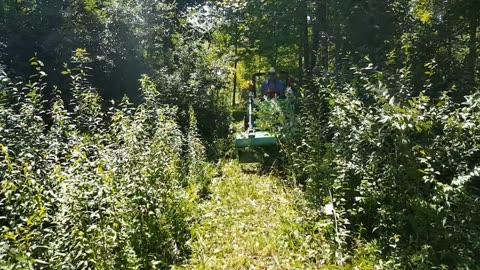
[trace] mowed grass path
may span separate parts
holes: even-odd
[[[192,258],[182,269],[316,269],[320,267],[314,262],[321,247],[313,245],[318,241],[302,228],[304,212],[302,215],[303,196],[298,190],[288,189],[278,184],[278,179],[271,176],[262,176],[252,173],[243,173],[239,165],[232,161],[223,166],[221,170],[221,176],[216,178],[212,184],[212,197],[202,203],[199,223],[195,227],[191,245],[193,250]]]

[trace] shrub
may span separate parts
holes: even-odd
[[[188,38],[177,37],[177,48],[168,59],[168,63],[160,69],[153,77],[158,88],[157,103],[175,105],[178,109],[177,120],[183,132],[187,132],[189,125],[189,109],[192,108],[198,121],[198,133],[205,146],[206,155],[210,160],[217,159],[223,155],[221,147],[227,139],[230,120],[230,114],[225,92],[223,91],[229,75],[227,57],[217,57],[214,48],[206,48],[205,43]]]
[[[190,216],[194,206],[185,185],[191,175],[203,175],[206,183],[210,175],[205,173],[204,153],[198,150],[196,155],[185,155],[185,137],[176,121],[176,108],[160,105],[156,102],[158,93],[152,81],[147,76],[141,79],[144,102],[133,108],[126,97],[118,106],[111,107],[105,117],[100,97],[95,88],[88,83],[86,72],[88,57],[85,51],[77,50],[73,58],[76,67],[62,72],[70,77],[73,99],[69,110],[64,104],[60,90],[55,89],[52,101],[46,107],[41,97],[46,85],[41,81],[46,74],[41,71],[42,62],[32,58],[32,64],[38,68],[38,73],[27,83],[14,83],[5,79],[0,86],[0,237],[0,266],[8,268],[99,269],[163,269],[186,258],[189,252],[186,243],[190,236]],[[186,157],[191,165],[187,170],[182,160]],[[195,141],[197,149],[202,143]]]
[[[336,260],[342,263],[349,259],[349,254],[359,258],[355,251],[362,252],[364,246],[373,243],[367,249],[377,246],[382,250],[375,256],[380,264],[380,257],[391,267],[422,268],[441,267],[445,266],[475,268],[478,254],[477,244],[480,240],[478,225],[480,160],[480,97],[478,93],[466,97],[463,103],[453,103],[447,91],[434,100],[424,93],[414,97],[405,96],[390,84],[384,82],[386,75],[379,72],[365,72],[355,69],[354,79],[350,84],[340,85],[327,77],[320,78],[318,90],[308,92],[303,96],[299,135],[289,141],[289,146],[284,148],[290,158],[287,168],[304,184],[311,202],[321,211],[318,227],[324,227],[336,249]],[[385,81],[408,85],[409,79],[392,75]]]

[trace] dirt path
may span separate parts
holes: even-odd
[[[216,178],[212,184],[212,197],[201,205],[200,221],[194,229],[192,244],[193,254],[187,265],[182,269],[314,269],[319,268],[315,262],[316,253],[322,248],[313,244],[319,241],[302,227],[303,197],[299,190],[286,189],[278,184],[276,177],[244,173],[236,162],[231,161],[222,167],[221,177]]]

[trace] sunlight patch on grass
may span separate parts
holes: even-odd
[[[222,176],[215,179],[212,184],[212,198],[201,205],[200,219],[194,230],[193,239],[191,243],[193,254],[188,264],[181,268],[186,269],[314,269],[319,267],[315,260],[321,248],[316,243],[320,242],[318,237],[312,235],[300,224],[304,224],[302,210],[299,206],[298,200],[302,200],[303,196],[298,190],[287,190],[277,184],[278,180],[270,176],[260,176],[256,174],[244,174],[236,162],[230,162],[221,168]]]

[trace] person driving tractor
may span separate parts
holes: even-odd
[[[276,71],[272,66],[268,71],[267,75],[267,79],[262,85],[260,91],[261,89],[261,96],[274,97],[276,96],[283,97],[285,96],[285,88],[286,88],[284,83],[277,79]]]

